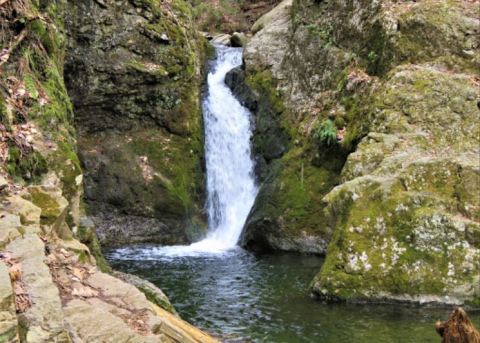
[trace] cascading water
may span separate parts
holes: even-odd
[[[215,242],[219,248],[226,249],[234,247],[239,239],[244,223],[255,199],[257,191],[254,179],[254,164],[252,160],[250,142],[251,135],[250,112],[239,103],[225,84],[225,77],[228,71],[242,64],[242,49],[235,48],[217,47],[218,56],[214,68],[208,77],[209,93],[203,104],[206,147],[207,184],[208,198],[207,203],[210,231],[207,241]]]
[[[205,146],[207,177],[207,205],[209,225],[209,232],[205,240],[186,246],[176,246],[156,248],[148,254],[168,256],[186,256],[207,253],[218,253],[228,251],[236,246],[249,212],[254,202],[257,192],[254,176],[254,163],[251,155],[250,139],[252,134],[250,120],[251,113],[239,103],[225,83],[225,77],[228,72],[242,63],[242,49],[216,46],[217,58],[213,63],[211,70],[208,76],[208,94],[203,103],[205,134]]]

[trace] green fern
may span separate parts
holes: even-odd
[[[319,141],[322,145],[330,146],[337,143],[337,129],[333,121],[329,119],[326,119],[316,130],[314,134],[314,138]]]

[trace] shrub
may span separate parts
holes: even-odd
[[[329,119],[327,119],[323,121],[323,123],[315,130],[314,134],[314,138],[320,142],[320,144],[324,145],[329,146],[333,145],[337,143],[337,129],[333,121]]]

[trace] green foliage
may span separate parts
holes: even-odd
[[[39,93],[36,86],[36,82],[35,81],[31,75],[27,74],[26,76],[25,74],[24,80],[25,86],[28,93],[31,98],[36,100],[39,96]]]
[[[370,53],[368,55],[368,59],[371,63],[375,63],[377,61],[378,57],[377,53],[374,51],[370,51]]]
[[[306,27],[310,34],[320,38],[324,43],[324,47],[326,48],[330,47],[333,43],[333,35],[332,37],[333,28],[329,27],[321,27],[316,24],[307,24]]]
[[[317,128],[314,133],[314,138],[319,141],[321,145],[331,146],[337,143],[337,129],[333,121],[329,119],[326,119],[322,124],[322,125]]]
[[[194,0],[193,4],[195,21],[197,22],[200,30],[210,32],[223,32],[232,33],[236,31],[243,31],[247,30],[249,26],[241,9],[243,1],[227,0],[219,0],[218,2],[214,2],[201,0]]]

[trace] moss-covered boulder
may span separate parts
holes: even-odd
[[[479,20],[474,15],[474,4],[461,1],[425,1],[414,3],[382,1],[292,1],[287,31],[273,21],[261,29],[246,46],[244,80],[260,80],[259,75],[270,75],[269,83],[244,83],[254,90],[264,88],[251,103],[257,120],[262,117],[258,104],[268,101],[274,124],[289,135],[287,150],[266,165],[258,199],[247,222],[244,244],[250,247],[264,247],[287,250],[327,252],[324,266],[312,284],[312,291],[323,299],[357,301],[404,301],[478,304],[480,266],[479,225],[479,109],[480,92],[478,87],[479,45],[471,36],[479,33]],[[261,142],[262,129],[254,133],[254,146]],[[284,242],[301,242],[307,231],[313,238],[298,245]],[[276,35],[288,38],[279,49],[280,40],[268,41]],[[337,139],[324,140],[326,134]]]
[[[86,173],[85,177],[87,208],[98,225],[101,241],[106,244],[118,245],[139,242],[155,242],[169,244],[190,242],[201,237],[205,230],[204,216],[201,210],[204,196],[203,185],[203,135],[200,96],[201,73],[207,41],[198,35],[193,26],[191,9],[187,2],[179,0],[169,2],[153,1],[101,1],[86,0],[71,2],[69,9],[70,48],[67,53],[66,80],[74,106],[76,126],[79,132],[79,148]]]
[[[443,71],[429,66],[417,65],[395,68],[381,87],[377,98],[376,117],[371,126],[371,132],[360,144],[356,152],[350,155],[343,170],[343,183],[326,196],[328,223],[336,230],[324,266],[313,284],[314,291],[321,296],[350,300],[374,299],[379,300],[391,299],[430,302],[463,303],[479,298],[480,257],[479,224],[480,215],[478,147],[479,115],[476,100],[478,90],[467,74],[446,75]]]

